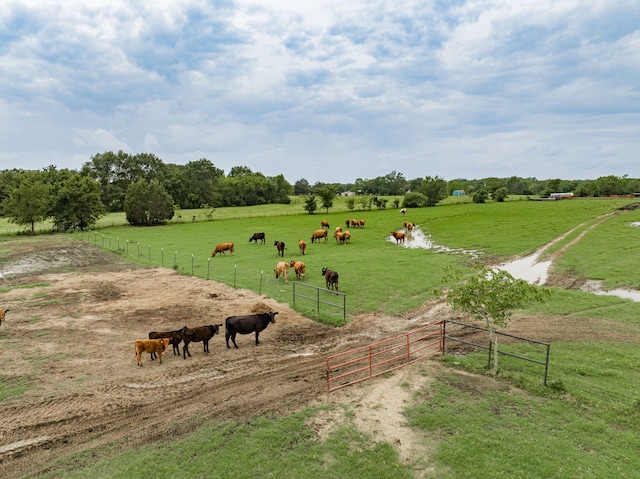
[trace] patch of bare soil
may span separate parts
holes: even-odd
[[[263,413],[289,413],[310,405],[335,405],[312,424],[320,437],[342,421],[350,420],[374,438],[395,443],[402,458],[416,469],[417,476],[428,470],[429,440],[406,426],[401,411],[411,403],[414,392],[424,387],[441,368],[437,360],[426,360],[385,376],[326,394],[326,356],[400,334],[444,318],[455,318],[444,302],[430,303],[403,316],[357,315],[343,328],[324,326],[265,296],[202,279],[180,275],[170,269],[139,267],[84,243],[56,236],[1,242],[0,287],[13,287],[0,294],[0,307],[11,310],[0,328],[0,380],[11,385],[25,379],[32,387],[22,395],[0,403],[0,478],[29,477],[52,471],[59,456],[81,451],[119,451],[169,437],[185,435],[207,420],[244,420]],[[144,357],[142,369],[136,365],[133,340],[147,338],[148,332],[223,323],[228,315],[277,310],[276,322],[260,334],[260,346],[254,345],[254,335],[237,337],[239,349],[227,349],[223,335],[212,338],[209,353],[204,353],[200,342],[191,345],[192,358],[173,355],[168,348],[161,364]],[[513,333],[545,340],[579,336],[576,321],[545,318],[515,318]],[[496,383],[491,378],[479,377],[473,381],[492,388]],[[585,323],[585,336],[592,329]]]

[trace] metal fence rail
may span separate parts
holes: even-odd
[[[479,331],[488,332],[486,328],[450,320],[444,320],[443,331],[443,352],[446,346],[445,342],[448,340],[474,346],[479,348],[488,350],[488,368],[491,368],[491,361],[493,354],[500,354],[539,364],[544,366],[544,385],[547,386],[547,381],[550,352],[550,343],[543,342],[533,339],[496,331],[496,335],[512,338],[521,341],[540,345],[546,348],[545,360],[543,361],[501,350],[494,351],[490,340],[488,346],[469,341],[453,336],[446,334],[446,324],[454,324],[466,328],[474,329]]]
[[[443,347],[443,323],[440,321],[401,335],[328,357],[326,362],[327,382],[327,391],[330,392],[380,375],[441,352]]]
[[[292,282],[293,306],[296,307],[296,299],[299,298],[305,299],[314,302],[316,305],[316,310],[319,315],[320,312],[320,305],[326,305],[333,308],[341,309],[343,316],[343,322],[346,322],[346,294],[324,288],[323,288],[294,281]],[[327,298],[336,297],[341,298],[341,304],[331,302],[321,298]],[[305,289],[308,291],[315,292],[315,296],[309,296],[304,293]]]

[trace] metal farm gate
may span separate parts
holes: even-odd
[[[327,357],[326,363],[327,379],[327,391],[330,392],[389,372],[421,359],[434,355],[443,351],[444,323],[440,321],[410,332],[365,346]]]

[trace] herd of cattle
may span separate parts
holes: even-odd
[[[304,279],[306,272],[306,266],[304,262],[295,260],[288,261],[278,261],[274,270],[275,278],[278,279],[282,277],[287,284],[289,271],[292,268],[298,281]],[[312,244],[324,239],[324,243],[328,243],[330,225],[327,220],[321,220],[321,229],[314,231],[310,237]],[[322,267],[322,273],[326,281],[326,288],[338,291],[338,272]],[[391,236],[395,239],[397,244],[404,244],[406,236],[410,236],[415,224],[404,221],[403,231],[392,231]],[[334,231],[333,236],[337,244],[349,244],[351,239],[351,231],[343,230],[342,226],[337,226]],[[234,255],[234,242],[217,244],[211,256],[215,257],[219,253],[226,256],[226,250]],[[364,228],[366,220],[345,219],[345,227]],[[249,239],[249,243],[253,242],[262,244],[266,244],[266,236],[264,232],[256,232]],[[279,257],[284,258],[286,247],[285,242],[277,240],[273,243]],[[298,243],[300,254],[305,256],[307,248],[307,242],[301,239]],[[404,215],[407,209],[403,208],[400,212]]]
[[[169,345],[173,345],[173,355],[180,355],[179,343],[184,342],[182,353],[184,359],[191,354],[188,348],[191,342],[203,342],[203,352],[209,353],[209,341],[218,333],[222,323],[191,328],[185,326],[181,329],[169,331],[153,331],[149,333],[149,339],[134,341],[134,347],[138,366],[142,366],[142,353],[149,353],[152,360],[157,357],[160,364],[162,364],[162,354]],[[236,334],[245,335],[255,333],[255,345],[259,345],[259,333],[265,329],[271,323],[275,323],[275,316],[279,312],[268,312],[255,314],[227,317],[225,321],[225,336],[227,348],[231,348],[228,341],[231,340],[235,348],[238,348],[236,341]]]

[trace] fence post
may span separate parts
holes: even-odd
[[[191,258],[191,273],[193,277],[194,271],[194,256],[192,253]]]
[[[126,243],[126,254],[128,257],[129,251],[129,241],[127,238]]]
[[[550,345],[547,345],[546,359],[545,362],[544,382],[544,385],[547,386],[547,378],[549,359],[550,349]]]
[[[151,261],[151,255],[150,253],[151,247],[150,243],[148,246],[148,259],[150,263]]]
[[[259,294],[261,294],[262,285],[263,279],[263,275],[264,271],[262,270],[261,270],[260,281],[259,290]]]
[[[164,249],[162,246],[161,251],[161,265],[163,268],[164,264]]]
[[[237,265],[238,264],[234,265],[234,288],[237,287]]]
[[[174,254],[174,269],[177,269],[177,249]]]
[[[211,279],[210,278],[210,269],[211,259],[209,256],[208,260],[207,269],[207,280]]]
[[[137,256],[139,262],[140,256],[140,243],[138,240],[137,245]]]

